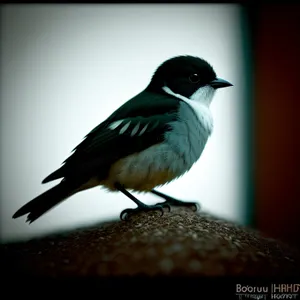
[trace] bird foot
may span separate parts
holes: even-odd
[[[199,203],[197,202],[191,202],[183,201],[175,199],[169,199],[162,203],[158,203],[155,205],[168,205],[169,207],[172,206],[182,207],[186,207],[193,208],[191,209],[195,212],[199,210],[200,210],[201,207]]]
[[[161,217],[164,213],[164,209],[165,207],[168,208],[169,213],[171,209],[168,203],[159,203],[155,205],[139,205],[137,208],[133,209],[126,209],[121,212],[120,217],[121,220],[128,220],[130,216],[137,214],[141,212],[158,211],[162,212],[161,213]]]

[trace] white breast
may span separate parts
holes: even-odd
[[[190,98],[190,99],[179,94],[174,93],[171,89],[164,85],[163,89],[165,92],[184,101],[185,102],[193,109],[197,116],[199,120],[199,121],[205,129],[209,135],[212,133],[213,129],[213,119],[209,106],[211,102],[215,92],[213,88],[209,86],[205,86],[198,89]]]

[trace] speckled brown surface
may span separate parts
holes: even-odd
[[[2,273],[7,272],[17,274],[44,275],[54,277],[66,276],[107,275],[201,275],[300,275],[300,256],[298,251],[276,241],[262,237],[250,230],[242,228],[204,213],[195,213],[190,210],[182,208],[172,208],[172,212],[166,212],[161,218],[158,212],[144,213],[134,216],[128,221],[115,221],[61,235],[52,236],[20,243],[1,245]]]

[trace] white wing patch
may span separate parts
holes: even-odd
[[[168,94],[176,97],[184,101],[185,102],[193,109],[202,125],[208,133],[209,134],[211,134],[213,129],[213,120],[212,115],[209,109],[209,105],[214,95],[214,91],[209,88],[211,87],[204,87],[200,88],[192,95],[190,99],[179,94],[174,93],[169,87],[165,86],[162,89]]]
[[[122,134],[127,130],[131,122],[130,120],[129,122],[122,127],[119,133]]]
[[[109,129],[114,130],[118,128],[124,121],[124,119],[122,120],[115,121],[108,126]],[[132,130],[130,136],[132,137],[137,134],[140,128],[141,128],[140,123],[139,121]],[[129,121],[120,129],[119,133],[120,135],[125,133],[129,126],[131,122],[132,121]],[[138,135],[139,136],[140,136],[145,133],[146,130],[149,124],[148,122],[141,130]]]
[[[138,136],[140,136],[145,132],[147,128],[149,123],[148,122],[140,132]]]
[[[138,122],[138,123],[133,129],[131,133],[131,136],[134,136],[137,132],[139,130],[140,122]]]
[[[108,128],[112,130],[116,129],[124,120],[119,120],[117,121],[116,121],[110,124]]]

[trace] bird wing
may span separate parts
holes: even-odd
[[[73,154],[64,161],[64,165],[44,179],[43,183],[63,177],[66,179],[95,176],[104,177],[108,171],[111,164],[121,158],[136,152],[139,152],[155,144],[161,143],[164,139],[164,134],[171,129],[169,123],[177,119],[179,100],[169,96],[152,94],[148,92],[143,92],[128,101],[117,110],[108,118],[87,134],[82,142],[73,149]]]

